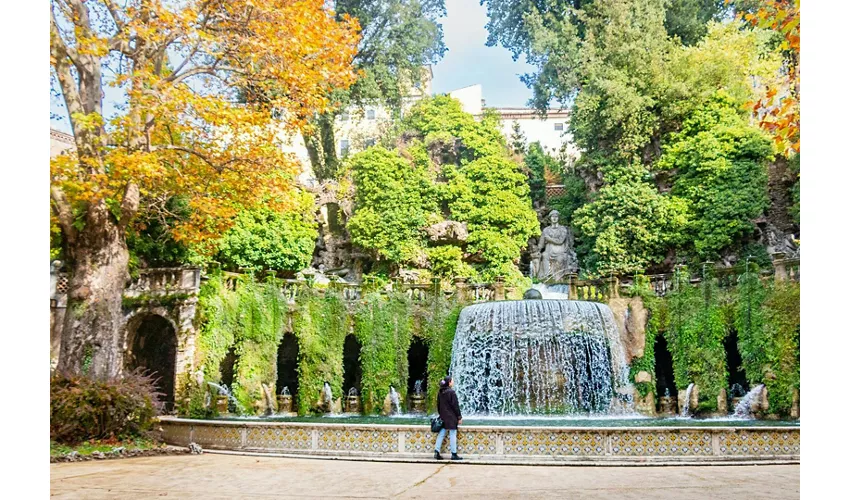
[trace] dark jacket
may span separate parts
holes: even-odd
[[[440,389],[438,394],[437,401],[438,412],[444,424],[444,429],[452,430],[458,428],[458,422],[462,417],[457,396],[454,390],[450,388]]]

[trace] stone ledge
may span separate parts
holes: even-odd
[[[458,433],[458,450],[460,454],[488,463],[624,463],[738,463],[778,461],[783,464],[799,462],[800,444],[800,427],[552,427],[468,426]],[[423,461],[429,459],[433,448],[434,434],[424,425],[360,424],[294,422],[211,421],[165,418],[161,419],[164,440],[170,444],[185,446],[194,441],[206,450],[218,450],[285,455],[349,458],[362,458]]]

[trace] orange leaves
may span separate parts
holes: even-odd
[[[106,124],[99,113],[88,110],[71,116],[72,126],[82,144],[80,151],[94,152],[84,165],[77,156],[61,156],[51,160],[51,185],[61,188],[73,206],[80,207],[106,197],[119,201],[129,182],[138,185],[144,202],[176,195],[188,196],[192,217],[176,231],[179,238],[195,241],[220,235],[238,210],[260,204],[286,209],[293,195],[293,180],[301,169],[294,158],[282,152],[277,138],[297,130],[311,116],[328,108],[330,88],[350,86],[357,78],[351,64],[359,41],[359,24],[347,16],[339,23],[321,0],[192,0],[172,2],[130,0],[117,9],[120,25],[85,24],[79,17],[65,15],[58,24],[75,26],[65,32],[67,46],[87,47],[86,53],[108,67],[112,85],[122,88],[126,100],[118,105],[119,112]],[[103,13],[102,2],[90,0],[82,8]],[[66,96],[80,95],[80,88],[62,88]],[[57,15],[67,14],[55,1]]]
[[[772,87],[768,89],[764,98],[752,104],[752,108],[759,120],[760,126],[771,134],[779,150],[786,156],[800,152],[800,103],[799,98],[800,24],[799,0],[763,0],[755,13],[744,14],[743,18],[755,27],[774,30],[784,37],[780,48],[786,53],[786,69],[781,88]]]

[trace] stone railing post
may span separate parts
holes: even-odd
[[[494,288],[495,300],[505,300],[505,291],[504,276],[497,276],[495,279]]]
[[[774,278],[776,282],[782,282],[787,280],[788,276],[785,259],[785,254],[780,252],[772,253],[772,262],[774,269]]]
[[[614,299],[619,298],[619,280],[616,276],[612,276],[607,279],[608,293],[608,299]]]
[[[577,285],[578,275],[574,273],[566,274],[568,280],[569,288],[569,299],[574,300],[578,300],[578,294]]]
[[[454,281],[457,297],[459,302],[464,303],[469,302],[468,289],[468,278],[462,277],[455,277]]]

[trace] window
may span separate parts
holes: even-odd
[[[563,128],[564,124],[562,123],[554,123],[554,130],[557,131],[563,131],[564,127]]]
[[[341,155],[345,155],[348,153],[349,149],[349,141],[346,139],[342,139],[340,142],[340,153]]]
[[[369,110],[367,110],[366,115],[367,119],[372,120],[376,119],[375,118],[375,110],[371,109]]]

